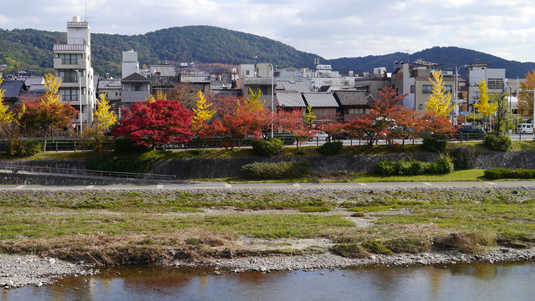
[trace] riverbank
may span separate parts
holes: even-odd
[[[535,188],[530,186],[475,187],[464,184],[460,186],[371,188],[367,187],[313,188],[296,187],[251,189],[236,188],[192,189],[152,189],[103,187],[82,189],[68,188],[31,188],[4,190],[0,197],[0,218],[4,221],[0,233],[0,253],[32,254],[58,261],[83,262],[101,266],[144,264],[159,264],[177,266],[214,267],[214,273],[226,270],[245,271],[305,270],[327,268],[342,268],[350,266],[441,264],[533,260],[535,255]],[[46,275],[64,276],[65,269],[79,275],[87,266],[70,267],[57,271],[48,268],[46,260],[34,258],[32,262],[41,263]],[[21,274],[29,279],[25,284],[51,283],[36,276]],[[25,285],[6,278],[0,278],[1,286]],[[24,269],[23,265],[6,265],[30,272],[36,269]],[[0,274],[9,276],[3,264]]]

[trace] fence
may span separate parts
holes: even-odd
[[[104,171],[92,170],[74,169],[60,168],[41,166],[34,166],[11,164],[0,164],[0,169],[11,171],[12,173],[25,172],[36,174],[45,174],[50,175],[54,174],[93,177],[106,177],[130,179],[159,180],[170,181],[176,178],[176,175],[166,175],[145,173],[147,174],[122,172]]]

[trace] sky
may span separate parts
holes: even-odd
[[[436,46],[454,46],[479,51],[510,60],[535,62],[535,1],[531,0],[325,0],[126,0],[58,0],[51,1],[33,0],[19,1],[0,0],[0,28],[9,30],[27,28],[66,32],[66,24],[75,14],[90,22],[92,33],[136,35],[167,28],[195,25],[209,25],[253,34],[276,40],[302,51],[316,54],[327,59],[373,55],[383,55],[397,52],[412,53]]]

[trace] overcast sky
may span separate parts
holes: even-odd
[[[0,29],[29,28],[52,31],[66,31],[66,22],[71,20],[73,15],[88,16],[92,32],[130,35],[141,34],[166,28],[193,25],[209,25],[259,35],[285,43],[299,50],[317,54],[327,59],[389,54],[395,52],[407,52],[412,53],[435,46],[455,46],[480,51],[511,60],[535,62],[535,1],[531,0],[315,0],[87,0],[56,0],[52,1],[32,0],[0,0]]]

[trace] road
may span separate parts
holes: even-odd
[[[534,140],[534,134],[525,134],[521,135],[517,134],[511,134],[510,137],[512,141]],[[359,145],[364,145],[368,142],[364,140],[359,141],[357,138],[352,140],[346,139],[348,140],[335,140],[340,141],[345,145],[351,145],[355,146],[361,144]],[[312,141],[308,141],[303,143],[303,145],[314,146],[321,145],[327,141],[319,139],[315,139]],[[405,145],[413,144],[413,142],[412,140],[406,139],[404,142]],[[385,145],[387,140],[379,140],[377,144],[380,145]],[[423,139],[415,139],[414,144],[420,144],[421,144]],[[395,141],[400,144],[404,144],[403,143],[403,140],[396,139]],[[460,141],[453,140],[450,142],[457,143],[463,143]],[[482,141],[480,140],[469,140],[472,141]]]
[[[404,188],[441,187],[455,188],[456,187],[516,187],[520,186],[529,187],[535,187],[535,181],[499,181],[493,182],[489,181],[485,182],[393,182],[371,183],[266,183],[244,184],[231,184],[223,182],[196,182],[190,181],[170,184],[138,185],[130,185],[126,184],[114,185],[55,186],[27,185],[0,185],[0,191],[17,190],[103,190],[115,189],[128,190],[153,189],[165,189],[178,190],[201,189],[267,189],[271,188],[290,189],[296,189],[325,188],[329,189],[362,188]]]

